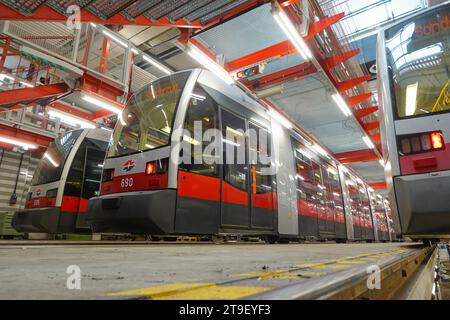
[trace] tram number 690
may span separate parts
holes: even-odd
[[[121,179],[121,187],[124,188],[132,187],[133,185],[133,178],[123,178],[125,179]]]

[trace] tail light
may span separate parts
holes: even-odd
[[[402,155],[406,155],[426,152],[445,149],[445,143],[441,131],[434,131],[436,132],[422,133],[413,135],[401,136],[399,137],[400,153]]]
[[[56,198],[58,189],[56,188],[54,189],[48,190],[46,193],[46,198]]]
[[[162,159],[149,162],[146,163],[145,174],[148,175],[152,175],[163,174],[167,172],[168,166],[168,159],[166,158],[167,159]]]
[[[102,182],[107,182],[113,180],[114,176],[114,169],[112,168],[108,168],[110,169],[104,169],[102,175]]]

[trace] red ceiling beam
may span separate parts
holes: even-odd
[[[377,143],[379,143],[381,140],[381,135],[378,133],[374,135],[372,135],[372,140],[373,140]],[[381,153],[381,147],[379,148],[380,150]]]
[[[0,105],[6,105],[17,104],[21,102],[29,102],[43,98],[57,96],[61,95],[69,91],[71,89],[64,83],[57,83],[59,84],[41,85],[31,88],[24,88],[0,91]]]
[[[360,119],[365,117],[378,111],[379,110],[378,106],[371,106],[373,107],[368,107],[360,109],[355,110],[354,112],[355,116],[359,118]]]
[[[379,158],[374,152],[372,149],[362,149],[364,150],[360,150],[345,152],[334,154],[334,157],[342,163],[345,164],[353,163],[358,162],[372,161],[379,160]]]
[[[364,129],[368,132],[379,128],[380,127],[380,123],[377,121],[374,122],[364,123]]]
[[[92,113],[84,111],[82,111],[76,108],[70,106],[66,104],[61,103],[57,101],[52,103],[48,106],[54,109],[74,116],[77,117],[88,120],[92,120]]]
[[[183,28],[201,28],[203,27],[200,22],[193,22],[189,24],[182,20],[175,22],[170,22],[165,17],[154,22],[142,15],[137,17],[133,20],[129,20],[119,13],[105,20],[98,17],[86,10],[81,10],[81,14],[80,21],[83,23],[91,22],[101,24],[126,25],[164,26]],[[0,20],[21,20],[36,21],[59,22],[67,22],[68,17],[56,11],[48,6],[44,5],[39,8],[30,16],[25,16],[18,12],[3,4],[0,4]]]
[[[308,33],[303,39],[308,40],[312,38],[319,33],[323,31],[339,21],[343,18],[344,18],[345,14],[344,12],[316,21],[312,21],[310,24],[309,28]]]
[[[360,50],[361,49],[358,48],[339,54],[323,59],[323,64],[324,64],[326,68],[331,69],[333,68],[339,64],[357,55],[360,53]]]
[[[358,85],[367,81],[370,80],[371,76],[369,75],[361,77],[360,77],[344,81],[340,82],[337,83],[337,90],[341,93],[343,93],[348,90],[357,86]]]
[[[363,94],[354,96],[346,96],[345,98],[350,107],[354,107],[358,105],[366,100],[371,98],[372,94],[373,93],[367,93]]]
[[[255,89],[259,89],[295,78],[295,79],[311,74],[316,73],[317,71],[316,67],[311,64],[307,62],[299,65],[275,72],[276,73],[269,74],[258,78],[251,81],[247,81],[243,82],[245,85],[253,90]]]
[[[385,181],[381,182],[379,182],[369,183],[369,186],[376,190],[383,190],[387,189],[387,185]]]
[[[297,52],[295,48],[288,39],[286,40],[271,46],[264,48],[253,53],[247,55],[225,63],[225,69],[230,72],[237,70],[274,58],[280,58],[287,55],[292,54]],[[310,39],[318,33],[324,30],[341,19],[344,15],[343,13],[327,18],[323,19],[317,22],[311,24],[309,33],[304,39]]]
[[[270,59],[275,58],[280,58],[287,55],[292,54],[297,52],[294,46],[290,43],[291,42],[287,40],[276,44],[262,49],[255,52],[247,55],[225,63],[225,69],[229,72],[245,68],[252,65],[257,64]]]
[[[0,124],[0,136],[8,137],[34,144],[45,147],[48,147],[50,143],[54,140],[54,138],[43,135],[33,132],[2,124]]]

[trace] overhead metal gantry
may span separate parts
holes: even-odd
[[[81,9],[80,22],[89,22],[107,25],[130,25],[165,26],[182,28],[205,29],[260,5],[268,1],[254,0],[205,0],[199,1],[177,0],[82,0],[75,1],[55,0],[38,0],[34,1],[24,0],[4,0],[0,7],[0,20],[26,20],[56,22],[66,22],[68,17],[74,12],[68,8],[73,5],[78,5]]]

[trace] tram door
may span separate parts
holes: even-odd
[[[322,228],[320,232],[330,236],[335,236],[336,232],[335,227],[335,206],[333,192],[333,179],[336,179],[337,171],[327,164],[322,167],[322,179],[323,183],[321,188],[324,195],[323,197],[325,202],[323,210],[324,212],[324,221],[326,221],[322,223]]]
[[[273,199],[274,197],[272,181],[273,177],[270,170],[271,140],[271,135],[267,129],[250,123],[249,124],[248,138],[249,142],[249,156],[251,207],[251,225],[252,229],[269,230],[273,230]]]
[[[81,188],[81,195],[78,210],[79,213],[83,213],[86,212],[88,199],[89,199],[97,195],[100,187],[101,176],[102,170],[102,165],[104,161],[105,155],[105,151],[93,148],[87,147],[85,151],[84,167],[83,170]],[[77,228],[89,228],[85,220],[85,214],[78,214],[76,225]]]
[[[221,228],[250,228],[250,215],[249,172],[247,154],[246,123],[244,119],[227,111],[222,109],[221,111],[223,146],[223,156],[221,194]]]

